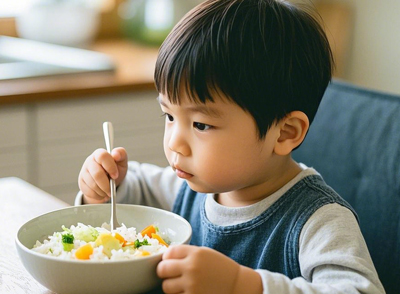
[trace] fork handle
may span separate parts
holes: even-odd
[[[111,153],[114,143],[113,126],[111,122],[104,122],[103,125],[103,130],[106,146],[108,152]]]

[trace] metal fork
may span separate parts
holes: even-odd
[[[111,230],[115,230],[117,227],[121,227],[117,220],[116,209],[116,187],[115,180],[110,178],[111,200],[111,217],[110,222]],[[103,131],[107,150],[111,155],[112,148],[113,150],[114,136],[113,127],[111,122],[104,122],[103,125]]]

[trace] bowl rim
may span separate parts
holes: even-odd
[[[112,205],[108,203],[102,204],[89,204],[74,206],[65,207],[47,212],[32,218],[27,221],[20,226],[17,231],[15,238],[15,243],[17,247],[26,253],[41,258],[48,259],[54,262],[68,263],[87,264],[89,265],[122,263],[137,262],[144,260],[151,259],[157,259],[161,257],[164,252],[159,252],[151,255],[133,259],[115,260],[85,260],[65,259],[61,259],[55,256],[52,256],[33,251],[21,242],[18,237],[23,227],[29,223],[43,216],[65,210],[74,209],[80,207],[99,207],[105,205]],[[153,210],[161,211],[168,214],[173,216],[179,219],[188,226],[189,230],[187,241],[190,241],[192,234],[192,228],[190,224],[186,219],[179,215],[170,211],[159,208],[149,206],[133,204],[117,204],[117,206],[124,207],[138,207]]]

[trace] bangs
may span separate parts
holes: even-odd
[[[225,80],[226,74],[229,70],[228,63],[224,61],[228,57],[221,53],[221,48],[225,47],[223,39],[220,34],[221,26],[221,19],[215,19],[215,17],[207,17],[207,14],[200,10],[192,10],[179,22],[160,47],[159,53],[156,64],[154,78],[157,91],[162,94],[167,96],[171,103],[180,104],[180,93],[184,92],[190,100],[196,103],[204,103],[208,101],[214,102],[213,93],[219,92],[229,99],[232,93]],[[218,9],[218,5],[216,0],[212,9]],[[228,50],[223,50],[228,55]]]
[[[177,46],[172,51],[165,50],[160,54],[156,64],[155,79],[155,83],[157,91],[162,94],[167,96],[170,102],[176,104],[180,104],[180,94],[184,93],[192,101],[198,103],[204,103],[207,101],[214,101],[212,97],[211,93],[219,90],[219,82],[216,77],[214,71],[210,70],[209,61],[205,59],[204,49],[196,43],[189,42],[184,46]],[[168,41],[173,43],[175,40],[166,40],[163,46],[170,47]]]

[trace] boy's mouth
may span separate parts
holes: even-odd
[[[173,166],[173,168],[178,177],[184,179],[188,179],[192,177],[193,177],[193,175],[184,171],[180,169],[178,168],[180,167]]]

